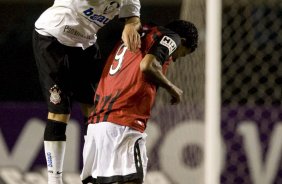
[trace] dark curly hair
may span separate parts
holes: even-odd
[[[198,44],[198,31],[194,24],[188,21],[180,20],[175,20],[169,23],[170,24],[165,25],[165,27],[178,34],[181,38],[185,38],[186,40],[185,46],[193,51],[197,48]]]

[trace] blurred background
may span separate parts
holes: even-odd
[[[236,0],[222,0],[221,75],[221,99],[221,120],[220,124],[221,160],[215,167],[221,167],[220,184],[282,184],[282,109],[281,105],[282,95],[282,0]],[[143,22],[152,22],[162,26],[172,20],[181,18],[195,23],[199,31],[199,47],[193,54],[181,59],[169,67],[168,78],[184,90],[184,100],[179,106],[169,106],[169,97],[163,90],[159,91],[157,98],[147,130],[148,137],[147,143],[149,162],[146,184],[203,184],[205,175],[204,170],[204,151],[205,123],[204,119],[205,103],[205,64],[206,2],[202,0],[142,0],[141,18]],[[45,9],[52,5],[53,0],[0,0],[0,132],[0,184],[25,183],[46,183],[45,161],[42,142],[47,110],[41,94],[31,43],[31,38],[34,22]],[[65,184],[79,183],[79,173],[82,166],[81,159],[81,152],[83,140],[80,128],[82,120],[78,105],[74,104],[72,115],[67,134],[68,139],[66,161],[64,167],[66,172],[64,176]],[[121,24],[115,20],[101,30],[98,36],[104,58],[111,49],[114,40],[120,36]]]

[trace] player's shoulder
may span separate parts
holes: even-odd
[[[156,40],[159,40],[165,38],[173,40],[178,45],[181,39],[179,35],[173,31],[163,26],[161,26],[153,24],[145,24],[147,25],[143,25],[143,34],[150,35]]]

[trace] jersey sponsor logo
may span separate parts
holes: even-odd
[[[75,36],[76,36],[86,39],[90,40],[94,40],[96,36],[97,35],[85,35],[81,33],[77,30],[68,25],[67,24],[64,28],[64,32],[71,34]]]
[[[52,104],[57,104],[61,102],[61,98],[60,94],[61,92],[58,87],[59,86],[55,85],[49,90],[50,94],[50,102],[54,103]]]
[[[102,15],[95,14],[94,11],[93,13],[94,8],[90,8],[82,12],[84,13],[84,14],[88,19],[89,20],[99,25],[101,22],[104,25],[108,23],[110,20],[110,19]]]
[[[160,44],[168,48],[169,52],[169,55],[171,55],[175,50],[177,46],[174,40],[167,36],[164,36],[160,42]]]
[[[102,24],[104,25],[107,24],[110,20],[111,19],[103,15],[94,13],[94,8],[92,7],[89,8],[83,11],[83,13],[87,18],[89,20],[99,25]],[[104,11],[103,9],[103,14],[110,14],[115,12],[120,6],[120,4],[119,3],[115,1],[111,1],[112,2],[108,2],[110,3],[106,5]]]

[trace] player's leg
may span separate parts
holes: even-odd
[[[58,114],[50,113],[49,111],[47,122],[44,133],[44,149],[47,163],[48,179],[48,184],[61,184],[63,183],[62,179],[63,167],[65,153],[66,145],[66,131],[67,123],[69,119],[69,114]]]
[[[70,86],[73,93],[73,98],[80,103],[81,110],[84,118],[84,123],[83,121],[84,129],[84,134],[86,133],[87,129],[88,122],[88,118],[94,107],[94,98],[95,90],[100,78],[102,71],[103,67],[103,63],[100,58],[100,54],[99,50],[98,45],[94,44],[94,45],[84,50],[80,48],[70,48],[69,54],[70,58],[70,62],[69,69],[71,74],[70,77],[71,82]]]
[[[63,164],[65,152],[66,140],[66,128],[70,115],[71,101],[67,85],[69,85],[64,82],[67,77],[67,68],[63,65],[65,65],[65,59],[64,46],[59,43],[55,38],[42,36],[35,32],[34,31],[33,40],[33,48],[37,66],[38,68],[39,78],[43,93],[47,103],[48,107],[48,116],[44,133],[44,147],[47,164],[48,176],[48,184],[62,184],[62,180]]]

